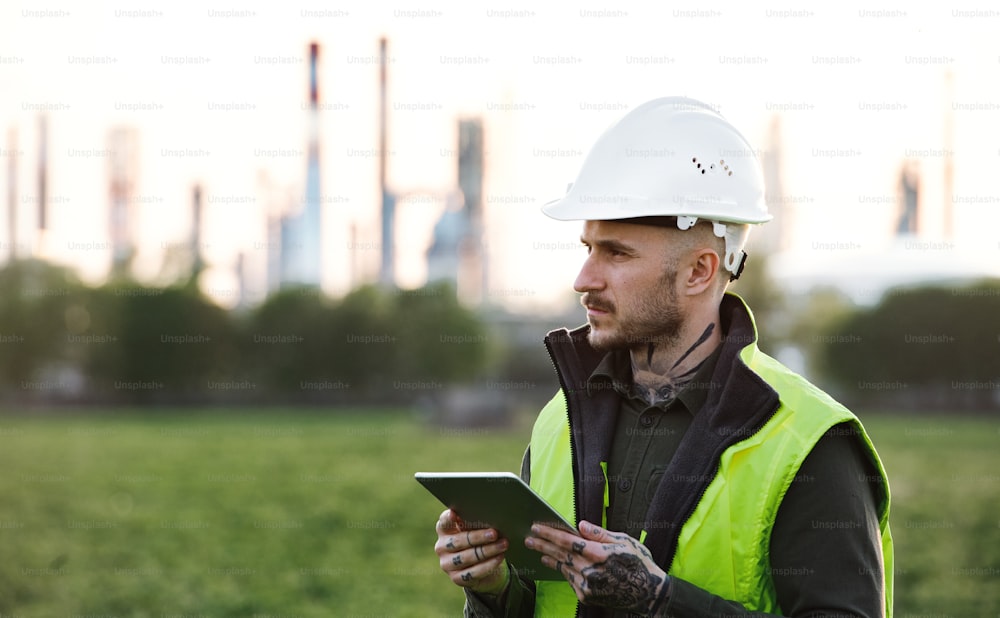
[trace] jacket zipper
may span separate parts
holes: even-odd
[[[571,463],[573,470],[572,479],[573,477],[573,520],[575,525],[579,525],[577,504],[578,500],[577,483],[577,460],[572,418],[569,412],[569,392],[566,386],[565,379],[556,362],[552,348],[552,344],[547,341],[546,346],[550,361],[557,376],[559,384],[564,396],[566,411],[567,422],[569,429],[569,440]]]
[[[572,475],[573,483],[573,503],[574,515],[573,519],[574,525],[579,526],[578,511],[577,504],[578,500],[577,479],[577,458],[576,453],[572,418],[569,412],[570,402],[569,393],[565,383],[564,377],[556,362],[551,343],[547,340],[545,343],[549,358],[557,377],[561,389],[563,393],[566,409],[567,424],[569,428],[569,440],[571,464],[573,471]],[[577,601],[574,614],[575,618],[579,618],[581,614],[581,604]]]

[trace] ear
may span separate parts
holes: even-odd
[[[721,264],[719,256],[714,250],[704,247],[693,251],[690,255],[689,268],[686,272],[688,278],[682,282],[682,292],[689,296],[697,296],[713,288],[716,277]]]

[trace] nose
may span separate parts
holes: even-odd
[[[574,283],[575,292],[582,293],[601,290],[605,287],[605,282],[595,259],[596,250],[589,255],[582,266]]]

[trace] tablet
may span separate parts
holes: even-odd
[[[524,539],[530,535],[531,525],[536,522],[563,529],[578,534],[575,528],[517,475],[506,472],[434,473],[417,472],[415,478],[445,505],[455,511],[470,528],[494,528],[510,542],[505,557],[516,573],[530,580],[563,580],[562,575],[557,571],[541,564],[541,553],[524,547]]]

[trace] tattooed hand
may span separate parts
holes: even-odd
[[[559,571],[573,587],[579,600],[583,603],[655,616],[662,607],[668,593],[669,579],[666,574],[653,560],[647,548],[626,534],[611,532],[585,521],[580,524],[581,536],[538,524],[532,527],[533,536],[525,540],[526,546],[542,553],[542,563]]]
[[[510,576],[504,553],[508,546],[507,538],[499,538],[495,529],[467,529],[459,516],[449,509],[442,512],[436,525],[438,538],[434,549],[439,557],[441,568],[456,585],[481,593],[499,595],[505,590],[509,582]]]

